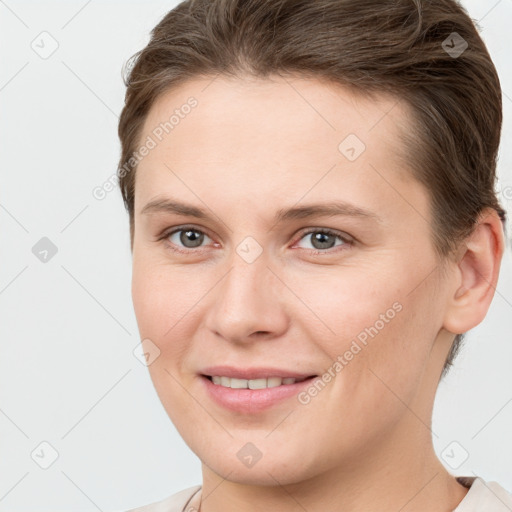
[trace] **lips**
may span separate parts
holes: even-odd
[[[275,407],[287,400],[291,399],[306,387],[310,385],[317,374],[302,372],[297,372],[280,368],[261,367],[257,368],[238,368],[226,366],[216,366],[203,369],[200,374],[202,384],[208,396],[217,404],[226,409],[240,413],[249,414],[261,413],[268,408]]]

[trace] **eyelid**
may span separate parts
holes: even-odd
[[[182,225],[178,225],[166,228],[157,235],[157,239],[165,238],[177,232],[181,231],[192,230],[200,232],[207,235],[212,238],[209,234],[208,230],[204,228],[200,228],[192,224],[184,224]]]
[[[318,226],[312,226],[314,227],[305,228],[299,232],[297,236],[296,241],[298,241],[307,235],[311,233],[315,233],[319,232],[329,234],[338,237],[346,242],[355,242],[356,239],[344,231],[340,231],[333,228],[322,227]]]

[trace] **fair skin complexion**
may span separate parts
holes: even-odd
[[[410,176],[397,133],[406,128],[410,114],[405,105],[385,96],[373,101],[320,81],[297,78],[229,79],[221,76],[195,79],[163,94],[153,105],[146,120],[140,142],[193,95],[199,103],[139,164],[136,175],[134,223],[132,293],[141,339],[149,338],[162,352],[148,369],[163,406],[185,441],[202,461],[202,512],[299,511],[447,512],[453,510],[468,492],[444,468],[435,455],[430,427],[433,403],[443,364],[455,334],[467,331],[482,321],[494,295],[504,243],[501,222],[493,210],[484,211],[474,232],[442,272],[431,238],[431,217],[427,190]],[[221,363],[237,367],[277,366],[320,376],[348,349],[358,334],[371,326],[396,303],[402,307],[317,395],[304,405],[294,396],[258,413],[239,413],[218,405],[207,395],[200,369]],[[372,213],[368,215],[319,215],[274,222],[278,210],[341,201]],[[205,219],[161,209],[142,209],[154,200],[174,200],[205,210]],[[337,147],[351,133],[365,143],[367,149],[352,162]],[[237,253],[237,245],[251,236],[263,251],[251,264]],[[242,463],[236,453],[247,443],[253,443],[263,456],[251,468]],[[336,231],[319,245],[312,234],[327,228]],[[192,241],[204,233],[200,246]],[[187,227],[171,235],[172,228]]]

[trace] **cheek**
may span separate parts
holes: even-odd
[[[304,329],[309,331],[312,339],[322,344],[333,358],[349,349],[351,341],[357,339],[362,346],[375,337],[380,337],[394,325],[403,314],[402,293],[400,284],[389,280],[381,275],[372,275],[375,269],[343,268],[336,270],[330,268],[328,274],[324,271],[315,275],[310,272],[303,275],[287,275],[287,281],[294,284],[294,290],[302,302],[295,301],[294,321],[303,322]]]
[[[136,254],[133,259],[132,282],[131,290],[134,308],[141,335],[149,337],[153,336],[159,340],[163,339],[166,333],[185,318],[196,296],[195,301],[199,300],[200,290],[194,291],[198,286],[197,279],[190,278],[186,272],[161,263],[156,259],[149,256]]]
[[[334,375],[325,386],[325,390],[316,391],[311,389],[311,395],[302,397],[303,403],[310,401],[305,407],[304,420],[314,426],[316,419],[320,417],[331,426],[329,441],[331,447],[350,452],[351,447],[363,446],[381,435],[407,414],[407,405],[413,403],[421,383],[431,344],[435,334],[425,310],[426,295],[410,294],[399,287],[392,288],[388,282],[377,294],[360,288],[356,298],[338,294],[336,301],[328,302],[323,310],[326,315],[328,311],[332,327],[336,335],[312,337],[330,357],[331,361],[324,368],[324,377],[328,373]]]
[[[151,272],[148,267],[138,263],[134,263],[132,277],[132,300],[141,338],[147,338],[159,337],[159,331],[158,327],[161,322],[162,316],[166,308],[163,302],[164,292],[164,288],[154,272]]]
[[[182,377],[178,372],[188,348],[187,339],[190,339],[190,333],[186,332],[194,313],[190,296],[187,292],[186,283],[181,273],[149,258],[145,259],[138,257],[134,259],[132,277],[132,299],[140,336],[141,339],[148,339],[159,348],[159,355],[148,367],[149,374],[158,395],[172,421],[179,421],[180,417],[174,417],[173,411],[183,411],[190,407],[187,393],[183,393]]]
[[[150,258],[144,260],[138,258],[134,260],[132,278],[132,300],[141,339],[148,339],[157,346],[160,352],[158,357],[148,368],[159,395],[163,393],[170,398],[175,394],[180,395],[180,385],[174,386],[173,376],[183,381],[182,372],[187,372],[188,354],[192,349],[190,340],[194,339],[194,333],[201,320],[201,309],[199,305],[208,288],[204,286],[205,280],[185,269],[174,268]]]
[[[343,274],[304,275],[301,279],[294,278],[294,282],[309,310],[306,315],[300,316],[304,329],[326,355],[326,366],[339,362],[332,370],[337,376],[334,380],[339,381],[344,393],[362,394],[362,389],[373,389],[371,381],[377,379],[376,375],[397,388],[412,389],[419,381],[424,366],[429,356],[429,351],[437,332],[431,286],[427,281],[415,289],[415,282],[419,281],[418,275],[423,275],[408,261],[396,262],[394,268],[344,269]],[[378,383],[371,393],[389,393],[382,384]]]

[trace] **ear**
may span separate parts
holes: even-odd
[[[480,215],[472,233],[462,244],[456,265],[452,289],[445,315],[443,327],[454,334],[461,334],[481,323],[488,311],[495,291],[499,275],[500,266],[504,250],[504,234],[502,222],[495,209],[487,208]]]

